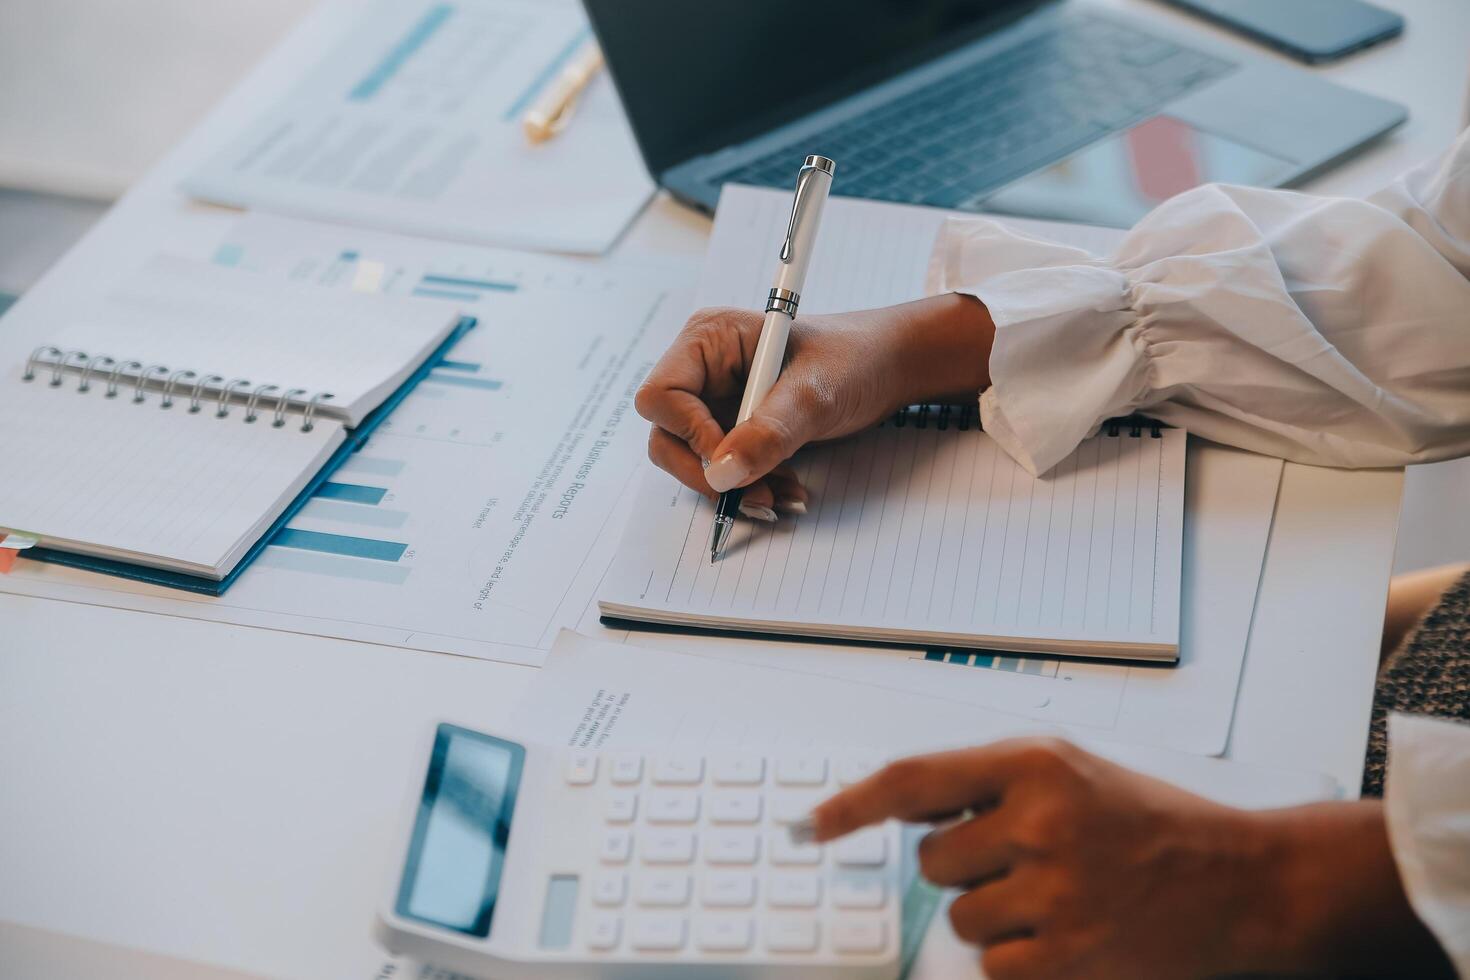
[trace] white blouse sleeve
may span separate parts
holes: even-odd
[[[1109,417],[1141,412],[1213,440],[1303,462],[1350,467],[1392,466],[1470,454],[1470,135],[1468,130],[1444,157],[1410,173],[1367,200],[1316,197],[1285,191],[1208,184],[1174,197],[1141,220],[1110,258],[1016,234],[987,219],[952,219],[940,234],[930,268],[931,290],[973,293],[986,304],[997,328],[989,366],[992,384],[980,398],[983,427],[1033,474],[1048,471]]]
[[[1437,939],[1460,977],[1470,979],[1470,725],[1419,716],[1394,714],[1389,717],[1389,750],[1385,810],[1391,847],[1406,892],[1416,914]]]

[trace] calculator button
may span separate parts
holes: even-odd
[[[880,878],[873,875],[847,874],[837,878],[831,885],[831,900],[834,907],[840,909],[877,909],[882,907],[886,899],[886,883]]]
[[[684,824],[693,823],[698,818],[700,798],[695,791],[685,790],[655,790],[649,792],[646,799],[647,819],[650,823],[667,824]]]
[[[631,854],[633,841],[631,833],[626,830],[610,830],[605,832],[602,838],[600,848],[600,856],[603,863],[620,864],[627,862]]]
[[[610,778],[612,783],[619,785],[636,785],[641,781],[643,770],[643,759],[640,755],[624,754],[619,754],[610,758],[609,762]]]
[[[598,767],[598,759],[595,754],[587,753],[576,753],[568,757],[566,761],[565,778],[568,785],[589,785],[595,781]]]
[[[622,905],[626,899],[627,889],[627,879],[624,874],[616,872],[599,873],[592,881],[592,897],[594,904],[604,907],[617,907]]]
[[[704,857],[709,864],[731,865],[750,865],[756,862],[759,851],[759,840],[754,830],[711,830],[705,836]]]
[[[814,756],[794,756],[778,759],[775,764],[775,781],[782,785],[821,785],[826,782],[828,765],[826,758]]]
[[[634,917],[629,928],[631,946],[638,950],[657,951],[669,951],[682,949],[685,942],[685,923],[683,917],[671,915],[649,915]]]
[[[620,939],[621,929],[621,919],[614,914],[595,914],[590,918],[586,941],[589,948],[602,951],[608,951],[616,948]]]
[[[886,927],[882,920],[863,917],[846,916],[834,920],[832,924],[832,946],[837,953],[877,953],[882,951],[886,942]]]
[[[808,816],[811,812],[824,798],[819,792],[789,790],[772,792],[769,798],[769,805],[772,820],[778,824],[789,824],[797,822]]]
[[[704,762],[702,758],[695,756],[670,756],[655,760],[653,767],[652,778],[655,783],[667,785],[697,785],[703,781]]]
[[[697,945],[701,950],[711,952],[743,952],[749,950],[752,944],[753,928],[750,919],[720,917],[699,921],[695,928]]]
[[[847,759],[837,764],[836,773],[838,782],[843,786],[849,786],[861,781],[876,771],[878,767],[876,763],[870,760],[860,759]]]
[[[792,842],[788,832],[783,829],[773,832],[770,836],[770,863],[777,865],[812,866],[819,864],[821,860],[822,850],[820,846],[808,844],[799,845]]]
[[[695,837],[692,832],[680,830],[658,830],[645,832],[641,837],[640,846],[643,862],[651,864],[686,864],[692,862],[695,852]]]
[[[814,918],[803,916],[780,916],[771,918],[765,925],[766,945],[771,952],[815,952],[818,942],[818,925]]]
[[[842,839],[833,845],[834,857],[838,864],[845,866],[874,867],[883,865],[887,858],[887,840],[883,828],[872,828],[856,832]]]
[[[710,796],[710,820],[717,823],[744,824],[756,823],[760,819],[762,807],[760,795],[756,791],[733,790],[714,791]]]
[[[821,883],[817,875],[812,873],[774,873],[769,877],[767,892],[767,905],[778,908],[814,908],[820,903]]]
[[[636,792],[628,790],[617,790],[608,794],[604,806],[604,815],[606,820],[611,823],[629,823],[636,818],[638,798]]]
[[[652,907],[682,907],[688,904],[691,896],[692,884],[689,874],[674,872],[647,872],[637,879],[637,901],[640,905]]]
[[[712,777],[716,784],[750,786],[759,785],[764,781],[765,769],[765,761],[761,756],[728,755],[712,760]]]
[[[754,904],[756,893],[756,881],[753,875],[740,872],[711,872],[702,879],[701,898],[704,905],[713,908],[749,907]]]

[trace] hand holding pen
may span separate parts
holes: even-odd
[[[809,443],[840,438],[871,427],[903,406],[924,401],[971,405],[988,382],[988,361],[994,326],[984,305],[972,297],[951,293],[880,309],[800,318],[789,325],[784,369],[762,400],[736,425],[767,318],[754,311],[726,308],[698,310],[648,376],[635,401],[639,413],[651,423],[648,457],[686,486],[713,500],[725,490],[744,489],[738,512],[752,519],[775,521],[778,514],[804,514],[809,495],[785,461]]]

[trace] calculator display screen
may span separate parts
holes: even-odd
[[[396,904],[398,915],[478,937],[488,937],[497,898],[511,822],[526,751],[519,744],[449,725],[439,725]]]

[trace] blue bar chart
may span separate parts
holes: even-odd
[[[373,506],[380,504],[388,491],[384,488],[348,483],[326,482],[316,491],[316,496],[326,498]]]
[[[356,101],[366,101],[372,99],[383,87],[444,23],[454,11],[450,4],[439,4],[431,7],[417,23],[372,69],[349,93],[349,99]]]
[[[272,545],[326,554],[393,562],[398,561],[409,547],[404,543],[361,537],[298,529],[289,527],[282,529],[272,540]]]
[[[958,650],[933,649],[928,651],[923,658],[926,662],[951,664],[959,666],[974,667],[1006,672],[1038,676],[1054,677],[1058,674],[1059,661],[1055,659],[1027,657]]]

